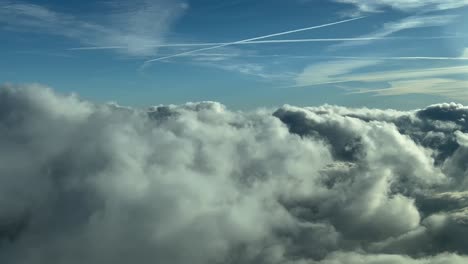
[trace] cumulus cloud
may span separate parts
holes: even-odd
[[[275,263],[305,264],[366,263],[467,263],[468,230],[467,159],[468,107],[456,104],[441,104],[414,111],[355,109],[328,105],[302,108],[287,105],[272,111],[233,112],[216,102],[189,103],[182,105],[155,106],[145,110],[122,107],[115,104],[101,105],[82,100],[75,95],[58,95],[50,89],[36,85],[20,86],[5,85],[0,88],[0,263]]]

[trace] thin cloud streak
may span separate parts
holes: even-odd
[[[149,63],[166,59],[176,57],[192,54],[197,52],[202,51],[210,50],[237,44],[242,43],[268,38],[277,36],[290,34],[314,29],[327,27],[335,25],[349,22],[365,18],[365,16],[354,18],[331,23],[315,26],[304,28],[293,30],[277,33],[242,40],[215,46],[185,52],[174,54],[174,55],[157,58],[146,61],[143,65],[143,67],[147,66]]]

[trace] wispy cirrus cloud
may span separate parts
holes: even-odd
[[[395,70],[375,71],[367,71],[364,73],[358,73],[357,71],[365,67],[378,65],[383,63],[383,61],[375,60],[361,61],[338,61],[314,64],[304,69],[303,72],[297,75],[296,80],[297,86],[311,86],[315,85],[339,83],[354,82],[385,82],[401,80],[407,80],[433,77],[440,76],[445,76],[462,74],[466,74],[468,71],[468,66],[464,65],[460,66],[438,67],[431,67]]]
[[[216,52],[190,54],[183,57],[183,63],[224,71],[249,77],[255,77],[258,81],[265,82],[286,83],[290,83],[290,80],[294,78],[295,73],[278,65],[279,57],[260,54],[255,50],[240,49],[235,47],[225,47]]]
[[[452,99],[468,101],[468,81],[449,78],[423,78],[419,79],[394,81],[389,82],[389,88],[373,89],[360,89],[356,92],[352,93],[369,93],[381,96],[401,95],[410,94],[429,94],[447,97]]]
[[[380,59],[376,57],[373,59],[369,59],[351,60],[339,60],[331,62],[318,63],[305,68],[295,79],[296,85],[293,87],[299,87],[314,86],[332,84],[338,85],[352,93],[370,93],[378,95],[428,94],[468,101],[468,82],[459,76],[465,76],[468,71],[468,66],[462,65],[439,67],[404,68],[396,70],[372,70],[368,67],[378,68],[385,64],[386,59],[397,60],[419,60],[419,57],[391,57]],[[371,84],[375,88],[370,89],[362,88],[365,84]],[[359,84],[358,88],[353,84]]]
[[[379,13],[390,9],[399,11],[412,15],[396,21],[385,23],[380,29],[360,37],[376,38],[388,36],[401,31],[409,29],[443,26],[447,25],[455,21],[457,17],[456,15],[438,14],[427,14],[436,11],[441,11],[460,8],[468,6],[468,0],[387,0],[333,0],[336,2],[354,5],[355,9],[350,12],[345,13],[351,17],[371,13]],[[333,46],[333,48],[339,47],[361,45],[371,43],[371,40],[367,42],[351,43],[345,43]]]
[[[453,22],[457,17],[456,15],[428,15],[426,16],[411,16],[395,22],[391,22],[385,23],[381,29],[368,35],[367,38],[375,38],[388,36],[392,34],[403,30],[415,28],[421,28],[430,27],[443,26]]]
[[[468,6],[468,0],[335,0],[335,2],[346,3],[350,4],[355,5],[358,10],[362,12],[379,12],[386,8],[390,8],[406,12],[415,11],[426,11],[445,10],[458,8]]]
[[[24,2],[10,1],[0,1],[0,24],[6,30],[32,32],[43,34],[56,35],[78,41],[81,45],[94,46],[120,46],[119,51],[129,55],[144,56],[155,54],[158,44],[163,44],[164,37],[173,22],[183,13],[187,6],[184,2],[177,0],[173,1],[165,0],[140,0],[129,2],[121,0],[114,0],[106,3],[103,14],[99,14],[99,21],[91,21],[83,19],[76,15],[58,12],[44,6]]]
[[[222,70],[236,73],[249,76],[256,77],[260,80],[271,82],[271,81],[280,82],[289,82],[294,75],[292,72],[278,71],[273,70],[270,66],[266,64],[250,62],[240,61],[231,61],[225,60],[227,61],[208,62],[210,61],[200,62],[199,65],[204,66],[215,68]]]
[[[438,27],[447,25],[454,22],[458,16],[454,15],[447,15],[419,15],[407,17],[397,21],[388,22],[383,24],[381,28],[375,31],[365,35],[357,37],[363,39],[368,39],[367,41],[353,42],[348,41],[332,46],[332,48],[337,48],[344,47],[361,45],[370,43],[370,42],[388,37],[393,34],[406,30],[419,28]]]
[[[375,60],[354,60],[350,61],[344,60],[337,60],[329,62],[319,63],[306,67],[295,79],[297,86],[305,86],[330,83],[345,82],[349,80],[342,76],[348,76],[355,71],[366,67],[376,65],[381,61]]]

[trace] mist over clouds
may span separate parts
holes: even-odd
[[[132,109],[112,104],[102,105],[84,101],[73,95],[58,95],[50,89],[35,85],[19,86],[5,85],[0,88],[0,263],[38,264],[167,263],[260,263],[321,264],[448,263],[468,263],[468,108],[455,103],[435,105],[419,110],[405,112],[393,110],[355,109],[329,105],[303,108],[286,105],[278,109],[236,113],[215,102],[188,103],[183,105],[158,106],[147,109]]]

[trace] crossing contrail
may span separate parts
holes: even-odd
[[[153,47],[157,48],[172,47],[195,47],[204,46],[223,45],[227,44],[232,45],[247,45],[266,44],[289,43],[296,43],[319,42],[331,42],[352,41],[356,41],[385,40],[423,40],[440,39],[459,38],[463,38],[459,36],[434,36],[432,37],[367,37],[345,38],[317,38],[295,39],[285,39],[263,40],[252,41],[236,43],[220,42],[198,43],[168,43],[164,44],[144,45],[144,47]],[[127,49],[129,46],[94,46],[90,47],[82,47],[70,48],[67,50],[96,50],[119,49]]]
[[[145,61],[143,67],[147,65],[152,62],[159,61],[170,58],[182,56],[192,54],[197,52],[211,50],[223,47],[244,43],[272,37],[290,34],[314,29],[326,27],[349,22],[356,20],[365,18],[365,16],[344,20],[326,24],[309,27],[293,30],[277,33],[256,37],[237,41],[233,42],[225,43],[218,45],[189,51],[175,54],[173,55],[161,57]]]

